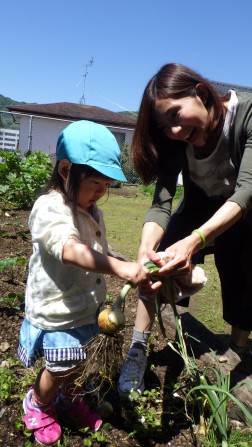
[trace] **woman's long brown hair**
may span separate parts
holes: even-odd
[[[148,83],[144,91],[140,107],[131,147],[131,159],[135,170],[142,180],[144,184],[148,184],[153,181],[158,177],[160,168],[160,156],[164,149],[167,151],[177,148],[185,147],[185,143],[171,140],[164,136],[157,126],[155,120],[156,111],[155,106],[157,99],[178,98],[196,95],[196,86],[200,83],[204,84],[208,92],[207,98],[205,106],[208,111],[209,120],[207,131],[209,135],[215,130],[223,118],[224,114],[223,102],[225,98],[217,91],[213,87],[209,81],[193,70],[183,65],[176,63],[171,63],[163,66],[158,72]]]

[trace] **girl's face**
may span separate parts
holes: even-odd
[[[188,96],[177,99],[170,98],[166,99],[156,100],[156,124],[164,133],[169,139],[190,143],[195,146],[200,147],[204,146],[206,143],[206,130],[208,122],[208,112],[200,96],[196,95],[195,97]]]
[[[78,192],[77,197],[77,203],[83,210],[87,211],[90,206],[94,204],[102,198],[107,191],[109,186],[113,180],[109,178],[102,176],[97,175],[87,178],[82,179],[80,183]]]

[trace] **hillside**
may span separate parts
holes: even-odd
[[[15,129],[19,127],[18,125],[14,123],[12,116],[9,114],[0,113],[0,128],[10,128]],[[19,102],[0,94],[0,112],[4,112],[4,111],[8,112],[8,106],[11,104],[25,104],[25,102]]]
[[[14,100],[10,98],[0,94],[0,111],[8,111],[8,109],[7,107],[11,104],[27,104],[24,102],[19,102]]]
[[[136,118],[138,114],[138,112],[123,111],[118,113],[133,117],[134,118]]]

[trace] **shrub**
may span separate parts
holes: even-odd
[[[152,197],[154,196],[155,186],[155,184],[151,184],[146,186],[143,185],[142,184],[141,189],[143,193]],[[174,198],[174,199],[178,200],[183,194],[184,189],[183,186],[177,186],[176,191]]]
[[[29,208],[37,198],[39,193],[50,177],[52,171],[53,165],[51,161],[50,156],[39,151],[28,154],[26,157],[22,157],[19,152],[12,152],[0,151],[0,200],[5,204],[10,204],[18,207]]]

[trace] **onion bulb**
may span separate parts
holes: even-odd
[[[129,282],[124,285],[116,301],[112,307],[104,309],[98,316],[98,324],[100,328],[103,333],[109,335],[113,335],[125,327],[126,319],[122,309],[125,297],[128,292],[133,285]]]
[[[119,309],[110,308],[106,308],[99,314],[98,319],[98,324],[103,333],[107,334],[108,335],[112,335],[121,330],[125,327],[125,316],[123,312]]]

